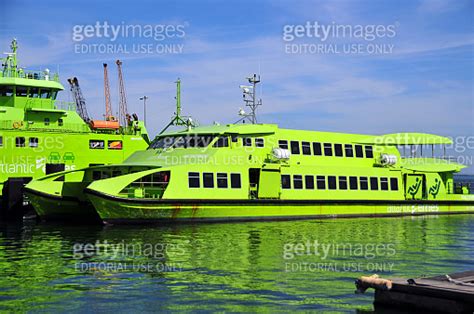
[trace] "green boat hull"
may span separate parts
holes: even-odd
[[[89,202],[82,202],[74,198],[56,197],[49,195],[39,193],[35,191],[26,190],[26,194],[29,200],[35,209],[36,213],[44,220],[49,221],[53,221],[55,220],[76,222],[80,221],[87,222],[96,222],[100,223],[101,220],[92,204]]]
[[[106,223],[116,223],[187,222],[212,221],[284,220],[293,220],[300,219],[377,216],[435,215],[444,214],[459,214],[474,213],[474,201],[356,201],[348,200],[326,201],[317,200],[311,201],[254,200],[141,200],[122,199],[88,190],[88,196],[100,217]]]

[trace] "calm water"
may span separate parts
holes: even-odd
[[[372,310],[372,294],[354,295],[354,279],[361,275],[376,273],[389,277],[394,276],[415,277],[425,275],[434,275],[474,269],[474,215],[453,216],[364,219],[342,219],[309,221],[181,225],[160,227],[144,226],[65,226],[48,224],[4,225],[0,227],[0,311],[108,311],[112,312],[188,310],[237,311],[265,311],[317,310],[351,312]]]

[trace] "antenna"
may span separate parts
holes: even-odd
[[[256,95],[257,84],[261,82],[260,75],[253,74],[253,76],[247,77],[248,82],[253,85],[239,85],[243,92],[243,100],[246,106],[250,108],[250,113],[247,114],[243,109],[239,109],[239,115],[243,117],[235,123],[243,122],[244,124],[247,119],[250,123],[255,124],[257,123],[257,119],[256,112],[257,108],[262,105],[262,101],[260,98],[257,102]]]
[[[193,121],[191,117],[185,116],[181,116],[181,80],[178,78],[176,82],[176,97],[175,95],[176,103],[176,111],[174,115],[169,123],[159,134],[161,134],[165,132],[169,127],[173,125],[176,126],[182,126],[193,127],[195,126],[195,122]]]

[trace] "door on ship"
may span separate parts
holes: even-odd
[[[249,194],[251,199],[253,199],[257,198],[258,192],[258,187],[260,175],[260,168],[250,168],[249,171]]]
[[[426,194],[426,179],[424,175],[420,174],[405,174],[405,195],[406,199],[410,199],[417,200],[424,199]]]
[[[279,199],[281,192],[281,176],[280,167],[274,167],[273,165],[265,164],[260,173],[259,183],[258,188],[258,199]]]

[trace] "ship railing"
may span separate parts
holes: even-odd
[[[46,100],[52,104],[53,108],[59,110],[76,111],[76,103],[74,102],[65,101],[59,100],[45,99],[41,99],[44,101],[41,103],[45,104]],[[35,108],[36,103],[35,99],[29,98],[28,97],[25,107],[25,109],[31,109]]]
[[[25,70],[21,69],[18,70],[14,69],[4,69],[4,70],[0,72],[0,77],[17,78],[22,78],[38,80],[42,80],[59,82],[59,75],[56,73],[47,73],[44,71]]]
[[[37,130],[43,132],[64,132],[83,133],[87,133],[91,131],[87,124],[75,123],[64,123],[62,126],[51,124],[49,126],[37,125],[36,123],[32,123],[27,121],[9,120],[2,120],[0,123],[0,129],[17,129],[30,130],[34,131]]]
[[[59,100],[55,100],[54,103],[54,107],[59,110],[65,110],[72,111],[76,111],[76,104],[75,102],[71,102]]]
[[[18,121],[8,120],[4,120],[0,121],[0,129],[11,129],[15,128],[13,126],[13,124]]]

